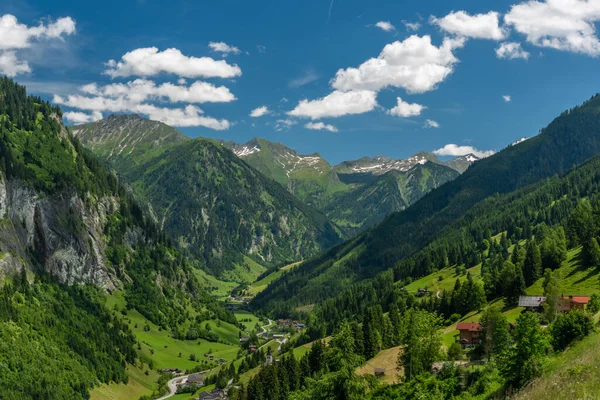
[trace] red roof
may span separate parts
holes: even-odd
[[[461,331],[465,330],[470,331],[480,331],[481,329],[480,324],[476,322],[461,322],[457,324],[457,330]]]
[[[588,304],[589,302],[589,297],[587,296],[563,296],[564,299],[568,299],[571,300],[576,303],[583,304]]]

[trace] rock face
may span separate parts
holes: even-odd
[[[0,250],[2,256],[0,260],[0,277],[18,272],[25,266],[40,270],[57,278],[61,283],[72,284],[93,284],[110,291],[120,286],[120,282],[106,264],[105,253],[106,248],[103,233],[108,214],[115,211],[119,205],[117,199],[108,197],[98,199],[93,197],[82,199],[73,192],[67,191],[48,196],[41,196],[21,181],[8,181],[0,174]]]

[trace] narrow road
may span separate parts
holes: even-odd
[[[170,391],[170,393],[156,400],[164,400],[169,398],[175,395],[177,390],[178,385],[175,383],[181,381],[180,383],[184,383],[189,375],[186,375],[182,376],[176,377],[168,381],[168,387]]]

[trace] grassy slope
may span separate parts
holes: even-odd
[[[397,365],[398,357],[401,347],[399,346],[387,349],[380,352],[373,358],[369,360],[361,367],[357,368],[355,372],[359,375],[373,375],[375,368],[385,368],[385,375],[381,380],[385,383],[390,384],[397,383],[400,372],[396,369]]]
[[[258,281],[257,281],[250,285],[248,291],[251,296],[255,296],[258,293],[262,291],[272,282],[299,264],[300,262],[289,264],[272,273]]]
[[[143,370],[134,366],[129,366],[127,370],[129,377],[129,381],[126,385],[122,383],[118,384],[113,383],[108,385],[102,385],[93,389],[91,392],[90,400],[116,400],[137,399],[143,395],[150,393],[157,388],[157,381],[159,374],[155,371],[148,371],[148,375],[145,375],[146,368]]]
[[[551,359],[547,366],[546,372],[543,377],[535,381],[515,396],[515,399],[540,400],[545,400],[549,398],[560,399],[577,399],[590,400],[599,398],[600,388],[600,333],[596,333],[574,345],[563,353]]]
[[[589,268],[582,265],[580,259],[581,247],[575,249],[571,249],[568,253],[567,259],[559,270],[561,293],[565,295],[590,295],[594,293],[600,292],[600,269],[596,268]],[[543,294],[543,286],[542,288],[543,279],[539,279],[534,285],[527,289],[527,294],[532,295],[539,295]]]

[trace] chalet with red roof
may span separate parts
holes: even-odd
[[[481,327],[479,323],[475,322],[460,322],[457,326],[457,330],[459,330],[459,342],[463,347],[472,347],[480,344],[480,339]]]
[[[589,302],[589,296],[563,296],[559,303],[559,311],[562,313],[566,313],[572,311],[584,311],[585,307]]]

